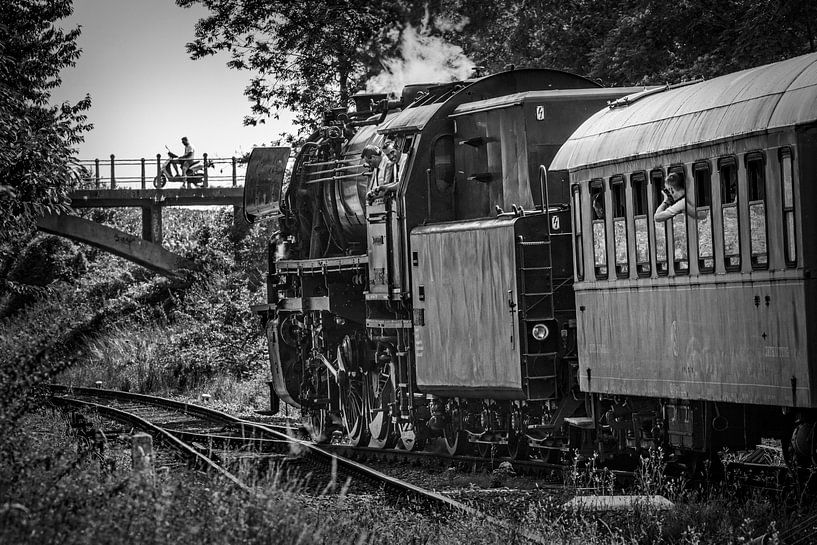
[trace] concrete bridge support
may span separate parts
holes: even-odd
[[[163,240],[162,221],[162,208],[157,204],[150,204],[152,205],[142,206],[142,239],[157,244],[161,244]]]
[[[134,262],[166,276],[180,276],[185,269],[190,270],[196,269],[196,265],[190,261],[165,249],[160,245],[112,228],[72,215],[53,215],[41,216],[37,221],[38,230],[62,236],[92,245]]]

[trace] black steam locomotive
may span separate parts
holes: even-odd
[[[381,95],[356,95],[356,111],[332,110],[296,156],[287,184],[281,185],[288,149],[254,149],[248,170],[245,203],[250,216],[276,215],[281,229],[270,245],[267,303],[257,306],[269,339],[273,397],[299,409],[319,439],[328,440],[339,429],[351,444],[421,450],[432,439],[453,453],[502,447],[512,456],[559,459],[567,448],[613,454],[661,443],[696,452],[781,429],[780,407],[812,407],[814,376],[806,353],[814,353],[815,286],[807,272],[814,255],[801,242],[817,227],[800,206],[812,198],[804,173],[814,171],[815,55],[760,68],[750,84],[742,73],[680,88],[602,88],[582,77],[552,70],[513,70],[469,81],[408,86],[397,101]],[[652,222],[665,174],[680,171],[709,221],[681,218],[684,228]],[[772,127],[752,113],[773,107],[762,99],[774,76],[794,73],[807,65],[813,77],[795,91],[812,102]],[[734,179],[733,202],[717,190]],[[754,123],[743,137],[739,119]]]

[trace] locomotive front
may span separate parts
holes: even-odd
[[[577,390],[571,244],[566,192],[560,176],[547,176],[547,167],[560,145],[582,121],[607,102],[634,89],[602,89],[584,78],[552,70],[515,70],[471,81],[413,86],[404,90],[401,101],[380,100],[378,110],[357,107],[360,113],[330,112],[323,126],[299,152],[280,209],[280,236],[271,242],[267,304],[256,306],[268,333],[274,395],[300,410],[319,439],[329,440],[334,431],[342,431],[353,445],[415,449],[438,437],[453,454],[475,445],[484,449],[500,443],[520,455],[531,445],[558,450],[564,445],[557,432],[568,419],[580,427],[583,405],[571,392]],[[381,154],[379,162],[362,165],[362,151]]]

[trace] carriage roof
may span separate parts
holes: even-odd
[[[794,125],[799,125],[817,120],[817,52],[784,61],[726,75],[704,82],[652,89],[622,98],[591,117],[576,130],[554,158],[550,169],[570,170],[664,152]]]

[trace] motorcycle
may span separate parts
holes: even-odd
[[[205,168],[211,168],[215,165],[212,161],[208,160],[206,166],[199,160],[185,160],[183,165],[176,163],[183,174],[177,175],[172,174],[174,160],[179,156],[168,149],[167,153],[169,158],[163,164],[160,172],[154,179],[153,184],[157,189],[161,189],[169,182],[180,182],[184,188],[190,185],[198,187],[199,185],[203,184],[205,175]]]

